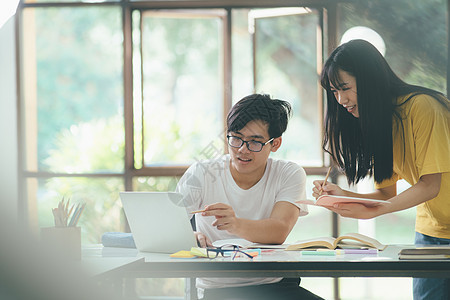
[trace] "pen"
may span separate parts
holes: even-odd
[[[319,196],[322,194],[323,188],[325,185],[330,174],[332,167],[330,166],[327,173],[323,183],[321,187],[321,189],[319,193]]]
[[[190,212],[192,214],[201,213],[206,211],[206,209],[201,209],[203,210],[198,210]]]

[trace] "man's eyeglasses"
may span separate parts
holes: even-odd
[[[248,141],[244,141],[244,140],[236,136],[227,135],[228,144],[232,147],[235,148],[241,148],[243,145],[245,143],[249,151],[256,152],[260,152],[264,146],[273,141],[275,139],[273,138],[272,138],[266,142],[265,143],[257,141],[252,140]]]
[[[211,259],[217,258],[220,255],[224,257],[227,256],[231,256],[233,261],[237,256],[239,254],[241,254],[253,260],[253,256],[239,249],[239,247],[235,245],[234,244],[232,248],[225,248],[221,247],[215,248],[208,248],[206,249],[207,257]]]

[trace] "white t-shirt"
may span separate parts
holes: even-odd
[[[305,205],[296,205],[295,200],[306,199],[306,175],[304,169],[295,163],[282,160],[268,159],[264,175],[254,186],[246,190],[240,188],[233,179],[230,170],[230,158],[228,154],[218,159],[198,162],[190,166],[177,185],[177,191],[184,195],[183,200],[188,212],[203,209],[205,205],[216,203],[222,203],[230,205],[238,218],[257,220],[269,218],[275,204],[280,201],[291,202],[300,209],[300,217],[309,213]],[[282,278],[198,278],[197,283],[197,288],[216,288],[264,284],[278,282]],[[195,214],[196,230],[206,235],[212,242],[222,239],[239,238],[223,230],[219,230],[210,224],[216,219],[212,216],[206,217]]]

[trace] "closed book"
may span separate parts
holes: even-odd
[[[402,260],[445,260],[450,259],[450,255],[440,254],[399,254],[399,259]]]
[[[446,246],[448,247],[425,247],[407,248],[400,250],[399,255],[450,255],[450,246]]]
[[[399,251],[399,259],[406,260],[404,259],[419,260],[443,260],[450,259],[450,246],[435,246],[433,247],[424,247],[406,248]]]

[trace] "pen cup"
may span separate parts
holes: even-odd
[[[41,229],[41,242],[46,246],[50,247],[60,253],[63,258],[77,260],[81,259],[81,227],[46,227]]]

